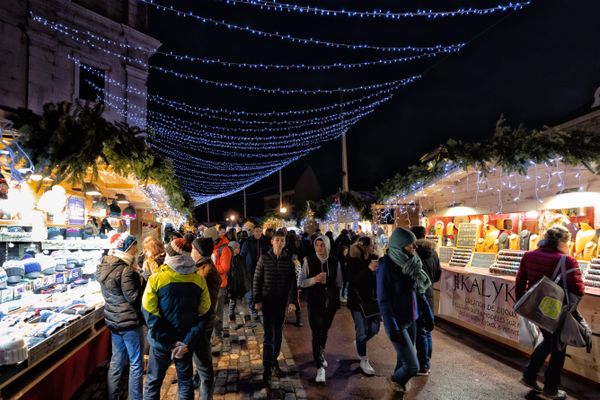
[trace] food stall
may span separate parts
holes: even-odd
[[[434,179],[426,179],[389,198],[383,206],[392,208],[396,204],[414,204],[420,215],[420,224],[427,228],[427,238],[436,243],[442,267],[441,281],[435,284],[435,311],[438,318],[448,321],[481,336],[526,353],[531,353],[532,349],[523,320],[512,310],[515,303],[515,276],[524,253],[535,248],[547,229],[555,225],[562,225],[571,232],[570,255],[577,259],[584,278],[586,294],[577,308],[591,326],[593,333],[593,347],[590,355],[584,349],[568,347],[565,370],[595,382],[600,382],[600,179],[596,165],[585,162],[577,162],[576,157],[567,152],[562,156],[557,150],[555,156],[544,159],[525,158],[519,171],[502,168],[499,162],[487,161],[471,165],[440,159],[439,173]]]

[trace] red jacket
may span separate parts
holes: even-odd
[[[221,288],[227,287],[227,275],[229,271],[232,257],[232,251],[228,245],[229,241],[226,237],[221,237],[215,246],[213,251],[214,261],[215,266],[221,277]]]
[[[535,250],[527,252],[521,260],[519,269],[516,278],[516,299],[520,299],[527,290],[536,283],[544,276],[546,276],[551,279],[555,269],[560,259],[563,254],[557,250],[548,248],[541,247]],[[578,263],[573,257],[567,256],[565,267],[568,270],[574,268],[578,269],[574,272],[567,275],[567,287],[570,293],[580,296],[584,296],[584,285]]]

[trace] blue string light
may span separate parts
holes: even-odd
[[[344,48],[356,50],[362,49],[375,50],[387,52],[441,52],[450,47],[463,46],[465,43],[454,44],[449,46],[440,44],[429,46],[407,46],[397,47],[375,46],[367,44],[352,44],[332,42],[309,38],[296,37],[289,34],[281,34],[277,32],[268,32],[251,28],[247,26],[242,26],[200,16],[190,11],[184,11],[176,9],[172,6],[165,6],[161,4],[157,4],[154,0],[137,0],[155,8],[160,11],[173,13],[180,17],[195,19],[203,23],[249,33],[259,36],[278,39],[295,43],[316,45],[320,45],[333,48]]]
[[[422,17],[429,19],[434,19],[448,17],[475,15],[486,15],[501,12],[519,10],[531,4],[531,1],[519,2],[498,5],[493,7],[483,8],[463,8],[447,11],[419,10],[412,12],[396,12],[380,10],[368,11],[335,10],[316,7],[284,3],[281,3],[274,0],[269,1],[257,0],[223,0],[228,4],[242,4],[254,6],[271,11],[284,11],[290,13],[312,14],[320,16],[340,16],[366,18],[373,18],[396,19]]]

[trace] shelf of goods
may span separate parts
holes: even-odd
[[[469,263],[473,254],[473,250],[469,248],[455,248],[453,252],[452,256],[448,264],[454,267],[466,267]]]
[[[600,288],[600,258],[594,258],[589,265],[584,275],[584,279],[585,285],[589,287]]]
[[[499,250],[497,261],[489,269],[491,273],[495,274],[516,276],[521,260],[525,253],[525,251],[519,250]]]

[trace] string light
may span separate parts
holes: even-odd
[[[259,36],[278,39],[294,43],[305,44],[320,45],[333,48],[344,48],[356,50],[363,49],[375,50],[387,52],[413,52],[417,53],[426,52],[443,52],[444,50],[453,48],[457,46],[464,46],[464,43],[445,45],[439,44],[431,46],[407,46],[397,47],[375,46],[367,44],[352,44],[332,42],[310,38],[305,38],[293,36],[289,34],[281,34],[277,32],[268,32],[251,28],[247,26],[242,26],[213,19],[200,16],[189,11],[184,11],[176,9],[172,6],[165,6],[161,4],[157,4],[154,0],[137,0],[153,7],[158,10],[175,14],[180,17],[191,18],[203,23],[249,33]]]
[[[447,11],[419,10],[412,12],[393,12],[388,10],[360,11],[325,9],[317,7],[283,3],[278,2],[274,0],[269,1],[261,0],[223,0],[227,4],[242,4],[254,6],[271,11],[284,11],[290,13],[313,14],[319,16],[340,16],[366,18],[374,18],[395,19],[423,17],[429,19],[435,19],[449,17],[475,15],[487,15],[499,12],[514,11],[519,10],[531,4],[531,1],[502,4],[493,7],[483,8],[463,8]]]

